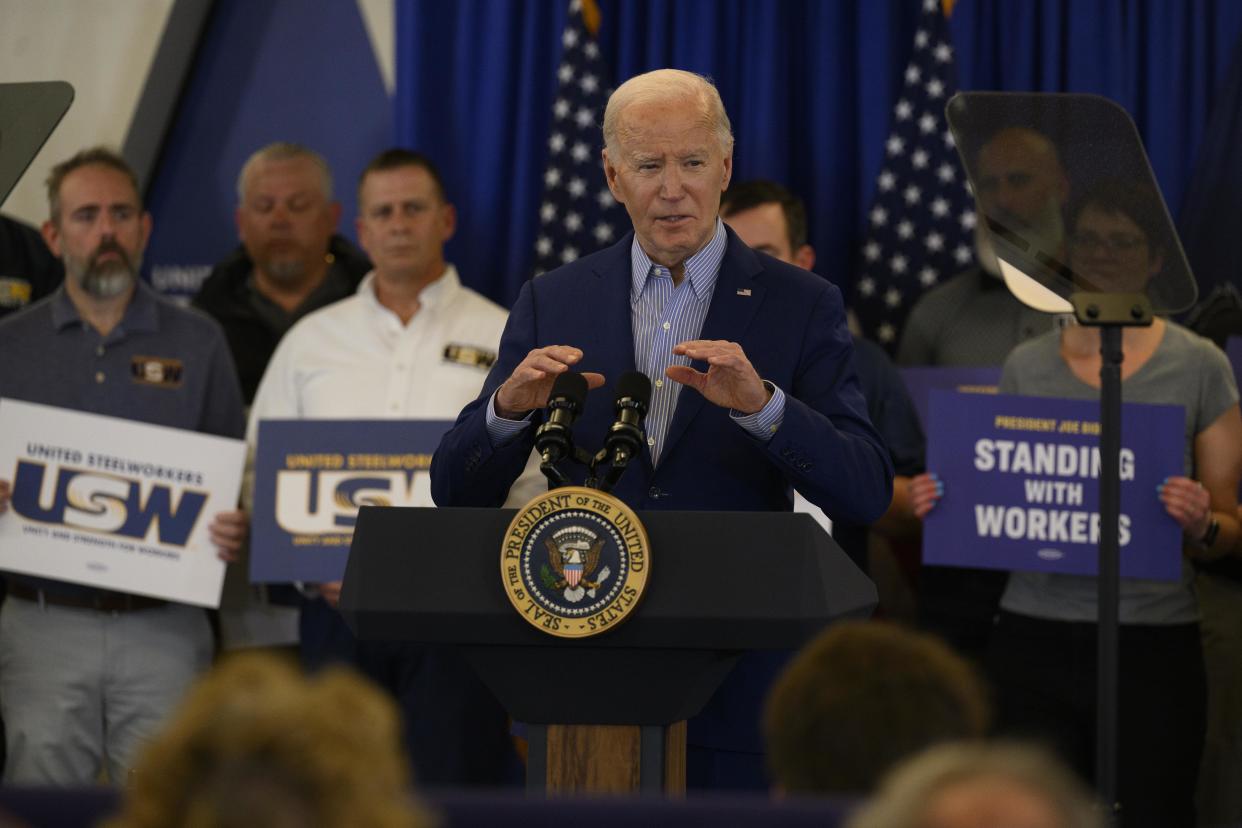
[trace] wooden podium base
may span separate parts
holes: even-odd
[[[685,792],[686,748],[686,721],[680,721],[668,726],[584,725],[528,725],[527,792],[566,793],[611,793],[654,792],[679,795]]]

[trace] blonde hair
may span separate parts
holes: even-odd
[[[393,703],[382,692],[344,668],[333,668],[306,680],[295,667],[272,655],[243,654],[230,657],[193,688],[170,724],[141,754],[120,814],[106,828],[164,828],[171,826],[222,828],[254,824],[420,828],[434,824],[412,799],[409,767],[399,744],[399,715]]]
[[[619,123],[624,110],[631,105],[691,101],[697,106],[706,127],[716,132],[722,151],[727,154],[732,149],[734,141],[729,120],[718,91],[709,78],[688,71],[672,69],[660,69],[632,77],[616,89],[608,99],[603,119],[603,137],[609,153],[615,155],[617,151],[617,142],[625,128]]]
[[[1009,782],[1043,800],[1058,817],[1058,824],[1064,828],[1103,828],[1101,815],[1085,786],[1069,771],[1044,751],[1028,745],[1001,742],[993,744],[975,743],[947,744],[932,748],[900,765],[886,778],[875,796],[849,820],[846,828],[920,828],[936,797],[955,786],[971,782],[989,780]]]

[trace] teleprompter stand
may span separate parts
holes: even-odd
[[[701,710],[744,650],[795,648],[836,618],[869,616],[877,601],[875,587],[808,515],[787,513],[640,512],[650,540],[652,570],[642,605],[626,622],[591,639],[569,640],[547,636],[521,619],[501,588],[501,541],[515,510],[366,507],[360,511],[342,592],[341,611],[357,638],[456,645],[515,721],[528,723],[527,789],[542,792],[684,791],[685,784],[685,720]]]
[[[1078,324],[1099,327],[1101,335],[1100,450],[1100,531],[1098,552],[1097,699],[1096,770],[1097,787],[1103,803],[1116,803],[1118,729],[1120,569],[1119,519],[1120,515],[1120,469],[1122,397],[1121,370],[1123,359],[1122,339],[1124,327],[1150,326],[1154,318],[1150,300],[1144,294],[1073,293],[1070,298]]]

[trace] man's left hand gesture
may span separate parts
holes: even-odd
[[[735,342],[710,340],[690,340],[675,345],[672,353],[707,362],[709,367],[705,374],[688,366],[670,365],[665,372],[670,379],[695,389],[714,404],[735,410],[743,414],[752,414],[761,410],[767,403],[771,395],[739,345]]]

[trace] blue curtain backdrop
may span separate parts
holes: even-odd
[[[820,272],[851,292],[864,213],[870,199],[902,71],[910,55],[920,0],[599,0],[603,16],[599,44],[615,81],[667,65],[713,76],[734,124],[736,178],[769,177],[784,182],[807,200]],[[447,251],[467,283],[508,306],[530,271],[550,111],[567,4],[562,0],[400,0],[397,7],[396,129],[399,143],[425,151],[440,163],[459,214],[459,232]],[[1172,213],[1177,212],[1242,25],[1242,2],[1203,0],[959,0],[951,20],[961,89],[1095,92],[1120,101],[1136,119]]]

